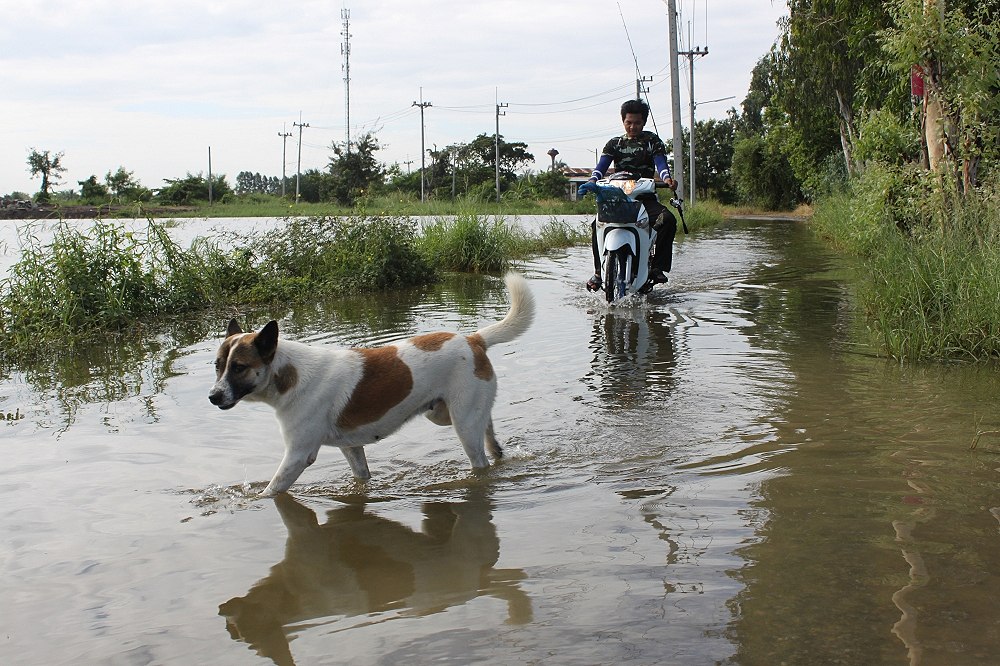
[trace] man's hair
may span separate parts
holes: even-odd
[[[639,114],[642,116],[644,122],[648,119],[649,111],[649,107],[646,102],[640,99],[632,99],[623,103],[621,107],[621,117],[624,122],[625,116],[630,113]]]

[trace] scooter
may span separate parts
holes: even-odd
[[[652,250],[655,246],[657,231],[650,222],[645,206],[637,198],[643,195],[654,194],[657,187],[666,187],[665,183],[658,183],[649,178],[636,178],[627,172],[618,172],[607,178],[581,185],[577,194],[595,192],[597,200],[597,218],[596,235],[599,255],[602,259],[603,288],[608,303],[613,303],[633,294],[648,294],[653,288],[649,269]],[[683,223],[682,201],[675,196],[669,203],[679,211]]]

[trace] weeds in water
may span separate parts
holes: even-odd
[[[505,218],[481,216],[473,214],[463,214],[450,218],[439,218],[422,226],[421,254],[432,264],[446,270],[469,272],[498,272],[507,268],[513,259],[525,255],[530,244],[527,234],[507,224]]]
[[[381,291],[430,284],[438,279],[438,271],[501,272],[517,260],[550,248],[570,246],[588,237],[554,218],[535,236],[506,223],[505,219],[466,214],[432,223],[421,230],[412,218],[381,216],[290,218],[279,228],[266,232],[211,239],[197,238],[186,250],[171,239],[166,225],[148,219],[145,229],[133,229],[123,220],[97,220],[88,229],[76,223],[58,222],[49,243],[42,243],[38,226],[20,230],[20,258],[0,284],[0,359],[35,357],[51,347],[68,348],[100,334],[102,340],[136,331],[152,320],[175,319],[193,313],[302,302],[324,295]]]
[[[818,205],[813,220],[817,229],[839,247],[860,256],[862,274],[857,291],[859,304],[867,316],[868,326],[890,356],[901,359],[950,358],[958,357],[983,359],[1000,356],[1000,192],[995,187],[967,193],[963,198],[947,192],[917,171],[874,167],[856,184],[853,192],[828,199]]]

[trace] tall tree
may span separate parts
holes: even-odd
[[[60,183],[59,178],[66,170],[62,165],[63,151],[53,155],[47,150],[41,151],[31,148],[27,161],[31,177],[42,176],[41,186],[36,198],[38,202],[47,202],[50,198],[50,189]]]
[[[979,164],[984,159],[997,159],[1000,140],[1000,6],[1000,0],[950,0],[947,4],[942,0],[896,0],[890,6],[896,25],[885,33],[886,50],[892,55],[894,68],[900,76],[908,74],[915,64],[923,78],[925,94],[921,110],[929,166],[936,170],[948,164],[965,190],[977,186]]]
[[[376,160],[375,153],[381,148],[374,134],[369,132],[352,142],[350,151],[346,144],[332,144],[334,155],[327,168],[330,176],[328,196],[343,205],[352,205],[359,197],[379,190],[384,183],[386,172],[385,166]]]
[[[856,173],[858,166],[853,156],[853,146],[857,136],[857,119],[860,105],[873,109],[881,107],[891,90],[886,84],[886,59],[876,34],[890,26],[890,17],[882,0],[788,0],[789,13],[780,47],[781,76],[778,97],[793,126],[801,138],[806,159],[816,166],[822,163],[828,152],[828,138],[831,128],[839,142],[848,173]]]

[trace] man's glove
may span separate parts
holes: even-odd
[[[580,185],[577,191],[577,195],[582,197],[591,192],[598,192],[598,186],[594,180],[590,180]]]

